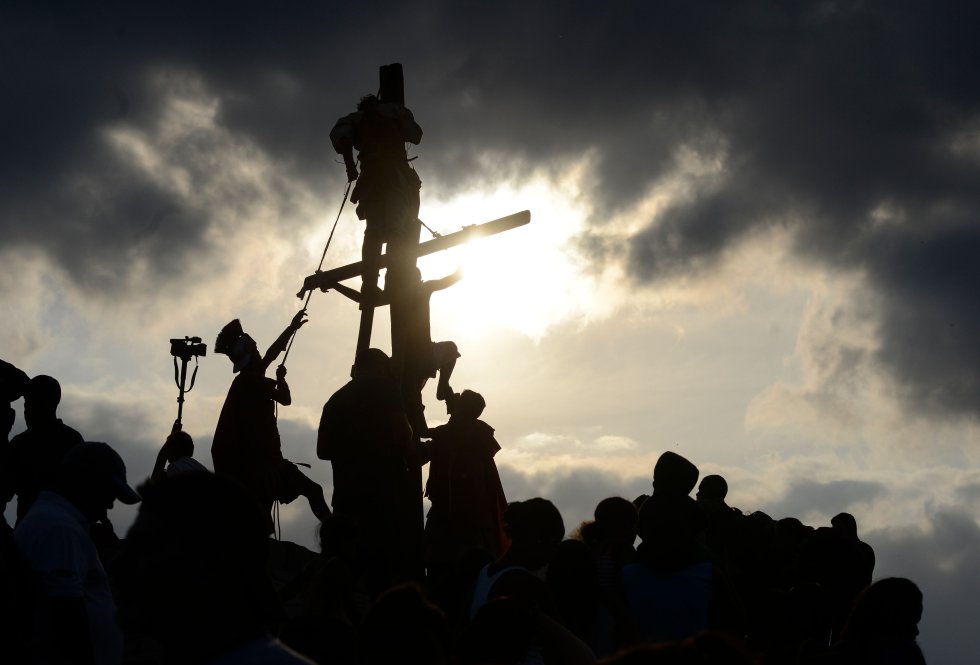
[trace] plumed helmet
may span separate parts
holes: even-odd
[[[214,345],[214,352],[228,355],[235,346],[235,342],[244,335],[244,332],[239,319],[235,319],[224,326],[219,333]]]
[[[253,339],[243,331],[239,319],[235,319],[226,325],[219,333],[214,346],[215,352],[227,355],[233,363],[233,372],[240,372],[248,363],[253,355],[257,353],[256,345]]]

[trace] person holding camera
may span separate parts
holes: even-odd
[[[330,513],[320,486],[282,456],[280,439],[276,419],[275,404],[286,406],[292,403],[284,365],[278,365],[275,380],[265,377],[266,368],[286,349],[289,339],[306,322],[304,309],[299,311],[264,355],[259,355],[257,344],[243,329],[237,318],[222,328],[215,343],[215,352],[228,355],[238,376],[233,380],[218,420],[211,449],[215,473],[233,478],[251,494],[265,511],[268,530],[272,533],[273,525],[270,514],[274,501],[289,503],[298,496],[305,496],[317,518],[323,521],[329,519]]]
[[[158,483],[168,478],[187,473],[205,473],[209,470],[193,457],[194,449],[194,443],[191,436],[179,428],[175,426],[158,453],[150,478],[150,483]]]

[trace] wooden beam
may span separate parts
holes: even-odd
[[[494,235],[530,223],[530,211],[525,210],[505,217],[480,224],[468,226],[459,231],[444,235],[419,244],[415,252],[416,258],[454,247],[473,239]],[[300,296],[309,290],[362,275],[363,262],[359,261],[347,265],[310,275],[305,279]],[[380,257],[379,266],[387,269],[390,256],[386,253]]]

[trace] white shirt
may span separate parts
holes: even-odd
[[[36,587],[34,627],[31,643],[34,662],[45,663],[50,660],[49,649],[61,636],[53,635],[46,600],[50,598],[78,597],[84,599],[95,662],[99,665],[120,665],[123,660],[123,636],[116,618],[116,608],[110,592],[109,581],[90,536],[87,520],[70,501],[55,492],[43,491],[15,531],[15,538],[19,551],[34,575]]]
[[[209,470],[201,463],[192,457],[187,456],[175,460],[169,464],[166,470],[166,477],[170,478],[188,473],[209,473]]]

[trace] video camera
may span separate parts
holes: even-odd
[[[184,338],[170,339],[171,348],[169,353],[176,358],[179,358],[186,362],[193,357],[206,356],[206,344],[202,342],[201,337],[185,337]]]

